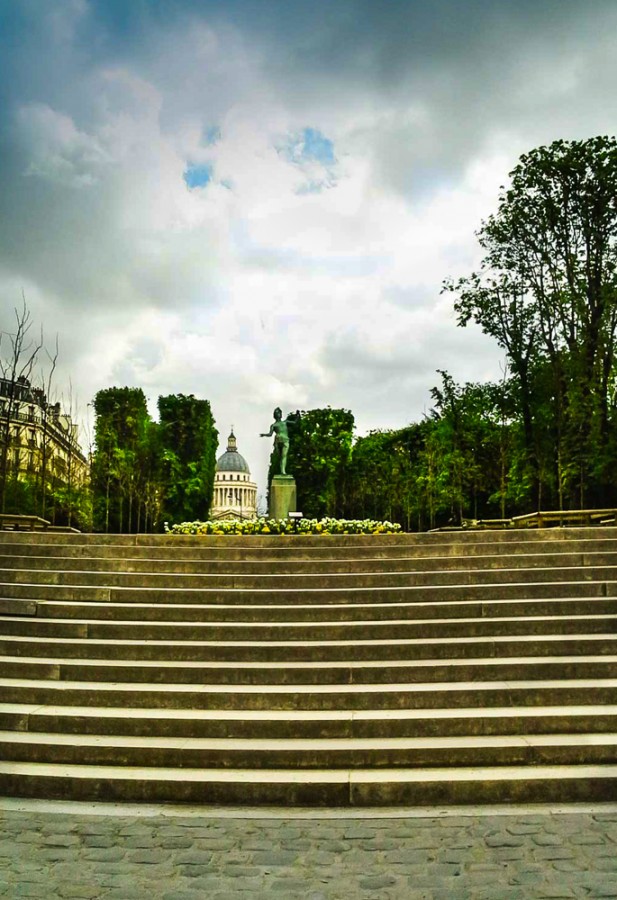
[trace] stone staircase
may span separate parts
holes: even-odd
[[[0,793],[5,796],[117,801],[362,806],[617,800],[617,531],[615,527],[377,536],[263,537],[117,536],[0,532]]]

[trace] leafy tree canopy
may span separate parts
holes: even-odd
[[[598,136],[585,141],[558,141],[522,156],[512,174],[509,188],[501,193],[497,212],[483,224],[477,236],[485,254],[479,270],[444,286],[455,295],[455,306],[461,326],[473,319],[504,348],[514,378],[524,432],[527,464],[532,472],[537,503],[541,502],[542,481],[551,469],[562,501],[577,502],[599,499],[610,461],[612,399],[615,368],[615,338],[617,326],[617,139]],[[539,422],[548,418],[554,423],[554,456],[550,463],[544,458]]]

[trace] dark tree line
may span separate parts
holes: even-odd
[[[350,411],[342,409],[317,409],[301,413],[298,426],[290,430],[289,470],[296,476],[299,508],[307,517],[331,516],[344,518],[386,520],[399,523],[407,530],[423,530],[467,517],[495,517],[527,509],[528,485],[518,479],[513,469],[516,463],[516,429],[508,418],[512,402],[504,385],[482,384],[457,385],[447,372],[441,372],[441,385],[432,390],[434,406],[430,414],[422,421],[397,430],[378,430],[353,440],[354,418]]]

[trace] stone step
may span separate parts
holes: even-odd
[[[52,636],[6,635],[0,639],[0,656],[46,658],[51,654],[67,659],[100,660],[110,658],[116,659],[182,662],[198,661],[265,662],[363,661],[386,660],[452,659],[553,656],[558,652],[571,658],[583,655],[617,655],[617,635],[609,633],[585,634],[579,632],[565,636],[557,634],[538,635],[516,635],[384,640],[349,640],[302,642],[290,640],[273,641],[150,641],[119,639],[94,639],[79,637],[66,638]]]
[[[212,623],[248,623],[273,624],[333,622],[377,622],[395,619],[399,620],[434,619],[488,618],[538,616],[563,616],[610,615],[617,611],[617,599],[601,597],[581,598],[575,596],[564,598],[470,601],[372,604],[350,603],[345,604],[279,605],[245,605],[156,603],[158,604],[49,600],[27,601],[16,598],[0,599],[0,612],[5,615],[49,619],[82,619],[108,621],[144,621],[157,622],[174,621]]]
[[[563,526],[547,528],[515,528],[499,530],[482,530],[462,529],[457,531],[380,534],[297,534],[277,535],[269,534],[255,535],[117,534],[32,531],[3,531],[0,538],[3,543],[59,545],[106,546],[128,547],[203,546],[221,547],[225,549],[276,549],[312,550],[317,546],[361,548],[365,552],[370,549],[400,545],[449,545],[453,543],[472,544],[506,544],[524,541],[548,542],[558,540],[610,539],[617,534],[616,526],[605,525],[587,526]]]
[[[74,681],[162,682],[169,685],[198,683],[231,685],[236,684],[292,684],[296,685],[386,683],[393,681],[413,683],[419,682],[524,680],[617,678],[617,656],[580,656],[578,657],[518,658],[449,660],[338,662],[295,663],[289,662],[258,664],[231,662],[177,664],[152,661],[107,660],[103,663],[90,661],[77,663],[71,660],[6,658],[3,667],[5,676]]]
[[[19,796],[218,803],[394,804],[592,801],[617,795],[617,528],[554,529],[548,531],[375,536],[243,537],[0,534],[0,792]]]
[[[0,569],[0,585],[51,585],[148,590],[153,589],[159,592],[172,588],[176,593],[200,590],[206,592],[218,591],[271,592],[278,595],[288,592],[375,589],[477,585],[494,585],[536,583],[574,583],[584,581],[617,583],[617,566],[580,566],[566,567],[502,568],[362,573],[325,573],[283,575],[275,574],[251,575],[183,574],[71,571],[53,571],[45,569]]]
[[[457,768],[296,770],[292,769],[195,769],[142,767],[137,778],[132,767],[72,765],[4,762],[0,764],[0,793],[13,796],[63,799],[135,802],[183,802],[215,804],[325,806],[406,806],[517,803],[609,802],[617,800],[617,765],[461,767]]]
[[[433,767],[579,765],[617,765],[617,733],[590,733],[582,735],[466,736],[420,738],[284,739],[256,739],[73,735],[3,731],[0,735],[0,758],[6,761],[99,766],[179,767],[186,768],[284,769]]]
[[[152,603],[207,604],[274,605],[343,604],[356,603],[371,604],[407,602],[480,601],[506,599],[515,600],[578,597],[617,597],[617,581],[595,581],[586,579],[571,581],[532,581],[508,583],[485,582],[468,584],[432,584],[397,587],[314,588],[282,589],[231,589],[136,587],[129,588],[115,587],[69,586],[63,584],[9,583],[0,584],[0,594],[3,599],[86,601]]]
[[[616,695],[617,680],[612,678],[498,681],[492,682],[443,682],[370,684],[268,685],[185,684],[80,682],[0,678],[0,694],[3,702],[50,705],[141,707],[185,709],[257,709],[294,710],[427,709],[496,706],[596,705],[613,704]]]
[[[139,683],[190,684],[255,685],[296,685],[307,687],[318,684],[380,684],[392,682],[496,681],[570,679],[617,678],[617,655],[569,657],[476,658],[445,660],[356,661],[299,663],[287,661],[262,663],[230,662],[180,662],[109,659],[102,661],[28,657],[4,657],[2,664],[3,677],[70,681]]]
[[[319,559],[282,559],[274,564],[272,560],[243,558],[233,559],[202,559],[195,556],[177,559],[177,554],[162,558],[144,557],[94,556],[89,555],[67,556],[57,554],[35,555],[17,555],[11,550],[0,555],[0,570],[101,573],[163,575],[254,576],[277,578],[282,576],[372,574],[454,570],[463,571],[505,569],[604,567],[617,565],[617,540],[611,549],[554,551],[552,546],[540,553],[537,543],[533,545],[533,553],[525,545],[519,553],[447,555],[414,556],[409,554],[384,557]]]
[[[290,640],[304,642],[314,642],[338,640],[394,640],[417,638],[492,636],[512,634],[523,635],[590,633],[614,633],[617,629],[617,615],[600,614],[578,616],[475,617],[452,619],[435,618],[419,619],[395,619],[376,621],[321,621],[315,624],[300,622],[271,623],[156,621],[147,620],[49,619],[34,617],[0,617],[0,631],[5,635],[25,635],[107,639],[127,639],[189,641],[193,640],[228,641],[272,641]]]
[[[516,546],[591,546],[592,542],[608,547],[617,535],[615,527],[579,527],[575,528],[527,529],[514,529],[506,531],[465,531],[435,534],[430,533],[386,535],[239,536],[187,535],[120,535],[49,533],[42,532],[24,533],[6,531],[0,534],[0,552],[9,552],[18,546],[20,553],[40,553],[42,547],[47,556],[57,552],[75,555],[126,555],[150,557],[163,556],[179,558],[183,555],[225,559],[248,559],[323,558],[340,556],[359,557],[397,554],[411,555],[437,551],[438,555],[485,552],[484,547],[507,547],[507,553],[516,552]]]
[[[37,705],[1,703],[0,708],[0,729],[24,732],[48,732],[74,734],[237,738],[359,738],[547,734],[573,734],[617,732],[617,705],[486,707],[471,708],[301,711],[297,710],[199,710]]]

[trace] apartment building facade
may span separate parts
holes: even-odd
[[[43,390],[34,386],[23,376],[14,381],[0,377],[0,465],[8,478],[44,478],[49,485],[82,485],[88,477],[88,462],[79,444],[78,427],[67,414],[62,411],[60,403],[49,403]]]

